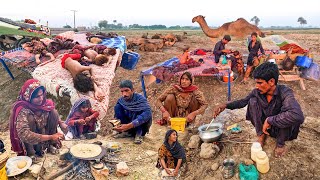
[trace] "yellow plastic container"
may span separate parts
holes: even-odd
[[[268,172],[270,168],[269,163],[269,159],[267,155],[264,151],[259,151],[256,155],[256,160],[257,170],[261,173],[266,173]]]
[[[171,118],[170,121],[172,130],[173,129],[177,131],[184,132],[186,124],[186,118],[181,118],[177,117],[175,118]]]

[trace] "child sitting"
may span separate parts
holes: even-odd
[[[84,98],[82,98],[75,102],[75,103],[70,111],[70,112],[65,123],[68,125],[68,129],[72,134],[73,138],[77,138],[84,139],[84,135],[82,134],[93,132],[95,131],[95,127],[97,120],[98,115],[99,117],[99,112],[95,111],[91,108],[91,104],[89,100]]]
[[[189,52],[190,47],[188,46],[187,46],[183,48],[183,54],[182,54],[178,56],[180,64],[187,64],[188,61],[191,60]]]
[[[243,76],[244,74],[244,64],[242,60],[242,57],[239,51],[234,51],[232,56],[229,58],[231,61],[231,67],[232,71],[236,73],[240,76]]]

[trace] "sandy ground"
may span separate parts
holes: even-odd
[[[319,128],[320,124],[319,120],[320,112],[318,109],[320,104],[320,97],[319,82],[310,81],[304,80],[307,90],[301,90],[297,82],[284,83],[294,90],[295,95],[303,110],[306,120],[302,127],[298,139],[288,143],[289,153],[284,157],[280,159],[273,158],[273,150],[275,146],[275,141],[271,138],[267,138],[267,143],[264,149],[267,153],[270,160],[270,171],[265,174],[260,174],[260,179],[318,179],[320,176],[320,169],[317,167],[320,162],[319,138],[320,133]],[[108,116],[102,120],[102,126],[106,127],[106,120],[113,118],[113,108],[120,94],[118,87],[119,82],[124,79],[128,79],[133,80],[136,92],[141,93],[141,84],[139,77],[141,70],[177,55],[181,53],[181,47],[188,45],[193,49],[199,48],[210,49],[214,46],[214,42],[209,39],[200,31],[188,31],[187,39],[181,42],[176,43],[173,47],[164,48],[164,52],[140,52],[141,58],[137,66],[134,70],[130,71],[120,68],[117,69],[115,78],[110,93],[110,102]],[[157,156],[157,150],[161,145],[167,128],[153,124],[142,145],[137,145],[133,144],[132,139],[124,139],[118,140],[122,145],[122,150],[118,154],[121,160],[128,162],[130,170],[129,176],[120,179],[158,179],[158,171],[155,167]],[[250,144],[220,143],[221,150],[216,158],[208,159],[200,159],[199,154],[200,149],[187,150],[188,160],[186,172],[182,174],[182,179],[222,179],[222,169],[221,165],[224,159],[231,157],[239,164],[242,160],[250,158]],[[0,114],[1,129],[0,136],[5,141],[7,150],[9,151],[10,145],[8,126],[8,120],[10,112],[10,108],[17,96],[22,85],[31,76],[14,67],[10,67],[16,79],[12,81],[1,65],[0,78],[0,106],[2,110]],[[195,84],[204,92],[209,104],[205,114],[198,118],[205,122],[211,121],[212,107],[227,100],[227,87],[220,84],[216,79],[205,77],[201,78],[196,78]],[[255,141],[255,135],[253,126],[245,120],[245,109],[231,111],[226,111],[219,116],[220,120],[226,121],[226,126],[238,122],[243,130],[241,134],[233,135],[225,133],[223,139],[234,138],[244,141]],[[294,40],[306,48],[313,47],[312,51],[316,62],[320,63],[320,35],[318,31],[304,32],[285,32],[281,31],[285,38]],[[159,84],[153,84],[147,88],[148,99],[153,109],[153,119],[156,120],[160,118],[160,114],[157,110],[154,105],[156,98],[166,88],[173,82]],[[254,82],[252,79],[246,86],[238,83],[232,86],[232,100],[239,99],[249,93],[254,87]],[[58,110],[64,120],[70,108],[70,104],[67,99],[60,99],[50,96],[56,102]],[[48,155],[45,165],[48,174],[60,169],[57,164],[58,156]],[[244,54],[246,49],[244,40],[233,40],[227,45],[233,49],[240,49]],[[115,140],[107,134],[106,128],[103,129],[97,139],[91,140],[93,142],[98,140],[104,143]],[[182,144],[187,145],[190,135],[197,134],[193,131],[187,131],[184,133],[179,133],[179,139]],[[129,38],[139,37],[146,32],[136,31],[130,32],[119,32],[119,34],[124,35]],[[62,148],[67,148],[80,141],[65,141]],[[213,163],[219,163],[220,167],[216,172],[210,169]],[[26,173],[17,178],[31,179],[29,175]],[[232,179],[239,179],[237,167],[236,174]],[[175,34],[182,34],[182,31],[170,31]],[[149,31],[149,34],[154,34],[160,31]],[[111,174],[110,179],[119,179]]]

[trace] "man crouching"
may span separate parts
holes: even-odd
[[[118,101],[114,108],[115,114],[115,118],[120,119],[121,125],[113,129],[121,133],[114,137],[119,138],[135,136],[135,140],[134,143],[141,144],[145,135],[149,130],[152,123],[152,114],[150,106],[148,103],[146,98],[141,95],[134,92],[133,86],[131,80],[125,80],[120,83],[120,89],[122,96]]]
[[[278,82],[279,72],[277,65],[272,63],[267,62],[257,67],[253,74],[256,83],[256,87],[246,98],[220,105],[214,109],[214,117],[215,117],[226,108],[232,110],[242,108],[248,105],[247,110],[246,119],[251,121],[255,128],[258,138],[258,142],[263,146],[267,134],[276,139],[275,157],[280,157],[284,155],[286,151],[285,145],[285,141],[296,139],[298,135],[300,126],[304,121],[303,113],[299,104],[295,98],[292,90],[284,85],[277,85]]]

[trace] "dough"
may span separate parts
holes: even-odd
[[[22,160],[17,163],[17,167],[20,169],[22,169],[27,165],[27,161],[23,160]]]
[[[102,151],[101,147],[99,145],[93,144],[78,144],[76,145],[71,147],[70,149],[70,153],[74,156],[80,158],[90,158],[98,156]]]

